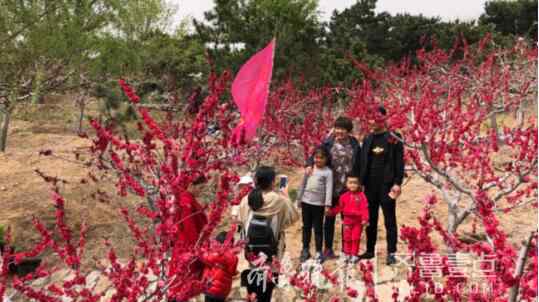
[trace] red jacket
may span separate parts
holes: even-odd
[[[196,200],[192,194],[188,192],[185,192],[180,195],[178,217],[178,242],[190,246],[196,244],[202,229],[207,222],[207,219],[203,208]]]
[[[335,215],[339,213],[342,213],[344,217],[343,222],[345,224],[367,223],[369,219],[368,202],[366,197],[364,193],[359,191],[355,192],[348,191],[340,196],[338,205],[333,209],[331,211],[330,215]]]
[[[182,278],[191,279],[195,280],[200,278],[202,274],[203,266],[199,261],[190,262],[190,265],[180,265],[185,262],[180,258],[189,256],[187,255],[195,245],[203,228],[207,224],[207,219],[203,208],[196,200],[192,194],[188,192],[184,192],[177,199],[177,205],[178,210],[175,218],[178,228],[176,235],[177,239],[174,243],[168,276],[170,277],[177,275]],[[172,284],[169,290],[169,298],[184,299],[176,296],[184,284]]]
[[[231,290],[233,277],[237,273],[236,271],[238,263],[238,258],[232,251],[228,251],[223,254],[214,252],[202,255],[201,259],[204,264],[203,281],[208,283],[208,288],[205,293],[217,298],[221,298],[226,299]]]

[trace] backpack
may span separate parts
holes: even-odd
[[[277,255],[278,245],[278,240],[276,240],[273,230],[271,227],[271,220],[266,217],[257,215],[253,215],[248,227],[246,237],[247,242],[246,247],[246,254],[253,253],[251,254],[258,255],[261,251],[268,257],[269,261],[272,257]]]

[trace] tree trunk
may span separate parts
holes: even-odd
[[[525,112],[526,103],[524,99],[519,105],[516,114],[516,118],[518,127],[522,127],[524,123],[525,114],[524,110]]]
[[[458,225],[458,221],[457,223],[459,211],[458,213],[458,209],[459,209],[456,203],[452,204],[451,202],[448,202],[448,211],[447,230],[449,234],[454,235],[456,234],[456,232]],[[446,244],[446,250],[447,254],[451,256],[452,255],[454,254],[454,250],[452,246],[448,244]]]
[[[83,95],[79,96],[78,103],[77,101],[80,111],[79,118],[78,133],[81,133],[83,129],[83,123],[85,108],[86,103],[83,96],[81,96]]]
[[[454,196],[448,192],[443,190],[442,189],[442,193],[443,197],[447,203],[448,207],[447,230],[450,234],[455,234],[458,227],[460,223],[459,222],[459,209],[458,204],[460,197],[461,196]]]
[[[454,206],[453,205],[449,203],[448,206],[448,221],[447,230],[450,234],[454,234],[456,232],[457,226],[458,207]]]
[[[10,122],[10,116],[11,112],[9,108],[5,108],[7,109],[4,111],[0,111],[0,113],[2,116],[1,122],[0,137],[0,152],[5,152],[6,148],[7,139],[9,122]]]
[[[509,294],[509,299],[508,301],[512,302],[516,302],[518,297],[519,289],[520,278],[522,277],[531,243],[533,239],[536,235],[536,232],[532,232],[525,241],[522,242],[523,245],[521,249],[517,260],[515,269],[514,276],[518,280],[516,284],[511,287]]]
[[[469,208],[463,210],[459,208],[456,204],[452,205],[450,203],[448,206],[448,222],[447,231],[451,234],[455,234],[458,228],[464,221],[472,212]]]
[[[38,63],[36,67],[36,72],[34,85],[32,93],[31,100],[32,104],[36,104],[40,103],[41,97],[42,84],[44,76],[44,74],[43,67]]]
[[[498,114],[495,113],[491,114],[490,119],[491,128],[495,131],[496,137],[496,142],[498,145],[500,141],[499,140],[500,136],[499,135],[499,128],[497,122],[497,115]]]

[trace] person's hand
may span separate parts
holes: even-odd
[[[392,193],[393,197],[391,195],[389,196],[393,198],[394,199],[395,199],[400,196],[401,192],[401,187],[398,185],[393,185],[393,187],[391,189],[390,193]]]
[[[326,138],[328,138],[332,136],[334,132],[334,129],[336,128],[331,128],[327,135],[326,134]]]
[[[336,213],[334,213],[334,208],[330,207],[325,207],[324,216],[329,216],[331,217],[336,216]]]
[[[311,175],[313,171],[313,167],[311,166],[307,166],[305,169],[305,175],[309,176]]]
[[[280,189],[280,193],[286,197],[289,198],[288,189],[288,185]]]

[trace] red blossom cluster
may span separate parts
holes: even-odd
[[[368,301],[376,302],[379,301],[376,295],[375,288],[375,286],[373,276],[373,264],[370,260],[369,262],[360,262],[359,265],[360,272],[362,273],[362,279],[366,287],[366,291],[365,295],[368,299]]]
[[[537,262],[537,233],[532,233],[517,256],[517,249],[508,242],[505,234],[492,215],[492,211],[485,213],[483,223],[488,226],[491,238],[495,238],[493,245],[485,242],[477,242],[470,244],[466,244],[458,240],[454,235],[447,232],[433,214],[434,203],[426,202],[422,214],[418,219],[420,228],[408,227],[401,228],[401,237],[406,243],[410,256],[411,254],[412,269],[408,276],[407,281],[413,287],[406,301],[420,301],[428,295],[432,295],[436,299],[442,301],[448,300],[461,301],[508,301],[508,296],[512,290],[522,289],[520,295],[521,301],[530,301],[536,298],[537,266],[533,264]],[[458,253],[475,255],[480,264],[476,269],[489,271],[482,280],[482,285],[489,290],[464,291],[470,278],[458,264]],[[428,257],[433,254],[439,257],[443,286],[437,290],[435,282],[441,282],[428,274],[424,275],[421,270],[421,257]],[[451,252],[448,256],[442,253],[440,247],[435,245],[432,240],[433,231],[438,232],[445,240]],[[527,259],[531,259],[525,270],[519,268]],[[432,196],[427,199],[431,201],[436,197]]]
[[[260,137],[261,143],[260,148],[267,154],[271,154],[275,160],[284,165],[303,167],[306,159],[310,156],[314,148],[321,143],[332,127],[338,111],[338,89],[329,87],[307,90],[303,89],[291,81],[287,81],[271,92],[268,101],[268,110],[261,126]]]

